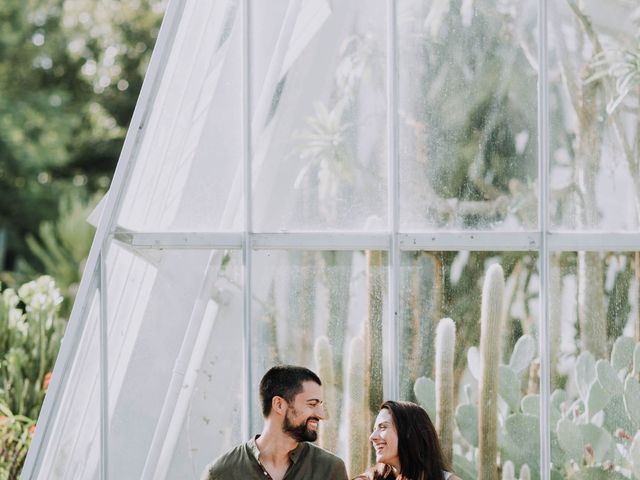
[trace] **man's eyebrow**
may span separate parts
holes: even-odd
[[[314,398],[310,398],[312,399],[308,399],[307,398],[306,403],[317,402],[322,403],[324,402],[320,399]]]

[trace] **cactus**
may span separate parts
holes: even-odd
[[[502,467],[502,471],[501,480],[516,480],[515,477],[515,471],[513,463],[510,461],[506,461],[503,465]]]
[[[336,388],[334,382],[335,378],[333,366],[333,359],[332,350],[327,336],[322,336],[316,339],[314,350],[317,371],[323,382],[325,413],[325,419],[319,433],[319,445],[328,450],[334,452],[336,451],[337,429],[337,421]]]
[[[455,468],[466,478],[493,478],[529,480],[540,477],[539,453],[539,419],[540,397],[537,393],[521,396],[525,372],[531,376],[539,366],[534,337],[523,335],[515,344],[508,365],[499,365],[497,360],[500,350],[493,341],[501,336],[494,333],[500,325],[497,308],[490,309],[490,302],[500,294],[501,270],[491,267],[487,273],[483,291],[481,346],[468,348],[467,355],[469,373],[479,382],[479,401],[476,405],[470,385],[461,386],[467,397],[457,407],[454,421],[448,422],[459,434],[453,457]],[[640,346],[631,337],[619,337],[614,342],[609,359],[597,359],[591,351],[584,351],[578,356],[571,376],[577,388],[578,398],[570,398],[564,390],[556,389],[551,396],[550,407],[552,479],[575,478],[629,479],[633,477],[640,480],[640,433],[636,433],[640,427],[640,384],[637,378],[640,367]],[[440,408],[441,387],[428,378],[422,377],[415,382],[414,389],[416,398],[430,414]],[[493,433],[496,439],[494,452],[488,454],[487,443]],[[492,388],[500,396],[492,399],[485,394]],[[501,463],[501,476],[498,478],[497,458]],[[498,437],[496,430],[498,424],[504,426]],[[495,358],[487,350],[487,342],[495,354]],[[437,349],[440,350],[440,326]],[[439,428],[439,414],[435,420]],[[486,386],[493,378],[495,383]]]
[[[632,444],[630,448],[630,456],[632,467],[633,473],[636,479],[640,479],[640,432],[637,432],[633,440]]]
[[[606,319],[603,292],[603,271],[602,260],[599,252],[588,252],[580,251],[578,255],[578,313],[583,351],[590,351],[598,360],[606,357]]]
[[[504,275],[500,265],[495,264],[490,266],[487,272],[482,293],[480,354],[482,362],[479,387],[479,393],[480,403],[478,429],[479,437],[479,460],[478,479],[483,480],[493,480],[497,478],[496,458],[497,454],[497,405],[498,383],[498,365],[500,354],[500,346],[495,344],[500,339],[500,321],[502,317],[502,311],[504,287]]]
[[[384,288],[383,251],[368,251],[367,255],[368,281],[368,309],[367,322],[365,326],[366,356],[369,375],[366,378],[366,388],[369,393],[369,402],[368,409],[371,415],[367,425],[371,424],[383,401],[382,380],[382,325]]]
[[[347,430],[350,436],[348,455],[348,467],[353,476],[363,472],[369,465],[369,450],[368,433],[370,428],[368,410],[368,393],[365,387],[365,344],[361,337],[356,337],[351,340],[349,347],[349,358],[347,374],[348,387],[347,410]]]
[[[455,324],[451,318],[443,318],[438,325],[436,335],[436,427],[440,440],[443,453],[448,462],[452,462],[453,448],[453,426],[454,404],[454,378]]]
[[[527,464],[523,464],[520,470],[519,479],[520,480],[531,480],[531,474],[529,466]]]

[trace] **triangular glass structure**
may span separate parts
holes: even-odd
[[[574,4],[547,8],[547,1],[307,0],[171,0],[110,190],[95,213],[98,229],[23,473],[25,479],[198,479],[207,462],[261,430],[257,386],[262,373],[274,363],[297,363],[316,370],[323,380],[327,415],[319,442],[344,458],[353,477],[371,464],[367,433],[383,398],[415,400],[440,419],[436,324],[444,316],[456,316],[456,404],[461,406],[450,455],[461,478],[476,478],[479,466],[477,421],[480,297],[483,276],[490,264],[503,263],[506,274],[508,333],[495,336],[495,349],[507,343],[499,403],[500,459],[533,469],[533,478],[551,478],[541,465],[560,471],[551,436],[561,401],[551,395],[557,359],[577,351],[557,343],[561,296],[587,271],[594,289],[576,294],[586,303],[609,292],[618,272],[630,272],[629,262],[614,253],[638,250],[637,211],[613,199],[637,197],[637,166],[620,161],[625,151],[614,143],[621,133],[599,120],[598,127],[565,90],[567,52],[595,68],[577,45],[575,25],[586,18]],[[591,27],[612,45],[616,28],[605,14]],[[591,155],[579,132],[597,127],[601,155]],[[519,390],[531,367],[530,393]],[[611,255],[604,285],[603,250]],[[608,107],[611,114],[626,99],[615,97]],[[518,422],[527,422],[526,435],[516,438]]]

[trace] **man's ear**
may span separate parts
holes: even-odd
[[[284,415],[285,414],[288,407],[288,405],[286,401],[283,397],[278,396],[274,396],[272,399],[272,411],[280,415]]]

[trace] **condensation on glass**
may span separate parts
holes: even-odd
[[[301,2],[274,0],[269,2],[251,1],[250,37],[251,47],[251,125],[254,226],[256,231],[311,230],[383,230],[387,224],[387,192],[388,188],[386,122],[387,115],[385,69],[386,55],[386,2],[382,0],[335,2],[316,0]]]
[[[118,226],[136,231],[242,231],[244,217],[242,207],[243,173],[241,127],[241,34],[240,1],[213,1],[200,5],[196,2],[186,2],[180,25],[152,109],[142,127],[142,141],[117,222]]]
[[[535,30],[537,18],[535,2],[520,0],[507,2],[477,1],[450,2],[403,0],[397,2],[399,101],[397,117],[400,165],[400,226],[405,230],[488,230],[519,231],[537,229],[537,36]]]
[[[639,97],[637,87],[637,18],[634,22],[634,12],[638,8],[632,3],[616,2],[604,8],[597,4],[585,3],[580,10],[571,8],[571,3],[555,2],[550,5],[549,21],[550,91],[550,188],[550,220],[554,229],[576,231],[600,230],[609,231],[637,231],[640,224],[640,177],[638,158],[639,125],[637,119]]]

